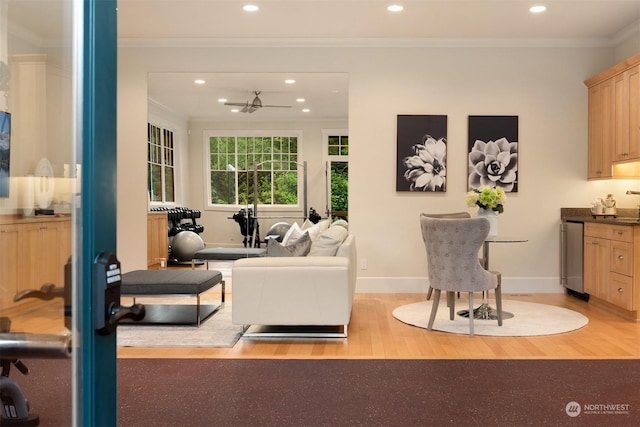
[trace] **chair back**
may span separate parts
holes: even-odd
[[[448,218],[452,219],[459,218],[469,218],[472,216],[467,212],[454,212],[450,213],[442,213],[438,214],[428,213],[421,213],[421,218],[423,217],[438,218]]]
[[[420,219],[423,238],[427,255],[427,261],[429,284],[432,288],[448,291],[461,292],[476,292],[495,288],[498,284],[497,277],[484,269],[478,259],[478,253],[488,235],[490,227],[488,220],[482,217],[466,218],[432,218],[423,214]]]
[[[428,217],[429,218],[449,218],[453,219],[458,218],[469,218],[472,216],[467,212],[453,212],[449,213],[421,213],[420,215],[420,219]],[[423,242],[425,238],[424,233],[423,232]]]

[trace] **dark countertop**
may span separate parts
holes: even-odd
[[[629,225],[640,226],[639,211],[635,208],[621,208],[617,210],[616,216],[594,216],[589,208],[561,208],[561,220],[571,222],[593,222],[616,225]]]

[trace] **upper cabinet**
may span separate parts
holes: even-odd
[[[588,179],[612,178],[612,148],[614,141],[613,123],[614,109],[613,103],[614,93],[612,81],[605,81],[589,88],[589,98],[588,161]]]
[[[589,91],[589,114],[588,179],[619,178],[636,178],[640,176],[640,53],[595,76],[585,82]]]

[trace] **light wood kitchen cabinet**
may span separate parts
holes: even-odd
[[[633,310],[633,277],[615,273],[611,273],[608,300],[611,303],[624,309],[629,311]]]
[[[612,145],[614,141],[613,115],[614,111],[613,105],[614,93],[614,86],[612,81],[607,81],[589,88],[589,131],[588,154],[588,178],[593,179],[612,178]]]
[[[147,235],[147,241],[148,245],[147,249],[148,267],[159,263],[158,258],[168,258],[168,220],[166,212],[148,212]]]
[[[640,177],[640,53],[585,81],[589,91],[588,156],[588,179],[619,178],[635,178]]]
[[[0,252],[2,255],[0,258],[0,308],[6,308],[10,306],[14,296],[18,290],[18,285],[22,280],[22,265],[21,261],[22,247],[22,242],[20,238],[20,233],[21,225],[0,225]]]
[[[610,253],[609,240],[586,235],[585,230],[584,245],[584,289],[590,296],[594,296],[605,299],[607,292],[607,284],[609,273]]]
[[[614,77],[615,106],[614,117],[614,149],[613,161],[627,161],[640,159],[640,142],[639,113],[638,108],[640,96],[640,66],[636,66]]]
[[[31,289],[39,289],[43,284],[52,283],[58,286],[64,286],[64,265],[60,249],[63,233],[62,224],[54,222],[43,222],[41,223],[27,224],[23,225],[22,239],[23,243],[23,258],[25,265],[31,267],[24,269],[22,283],[18,286],[18,290]]]
[[[640,226],[601,224],[586,222],[584,226],[584,282],[585,290],[591,297],[590,301],[603,306],[629,319],[640,320],[640,271],[638,266],[640,259]]]
[[[64,286],[64,266],[71,254],[71,223],[69,217],[35,218],[24,219],[17,216],[0,216],[0,249],[3,255],[0,260],[0,291],[2,298],[0,302],[0,308],[6,308],[14,305],[13,298],[17,292],[27,289],[39,289],[44,283],[52,283],[58,286]]]

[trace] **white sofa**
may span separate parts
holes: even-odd
[[[349,234],[340,245],[335,256],[300,256],[248,258],[235,261],[232,272],[232,320],[234,324],[244,325],[245,336],[301,336],[346,337],[351,314],[356,282],[356,250],[355,237]],[[251,332],[247,329],[252,325],[279,326],[289,326],[287,332]],[[342,327],[342,331],[303,331],[298,326],[335,326]]]

